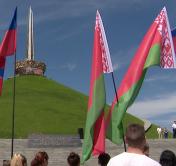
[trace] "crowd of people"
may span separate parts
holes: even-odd
[[[157,128],[158,138],[160,139],[164,138],[167,139],[169,135],[169,130],[168,132],[167,128],[163,128],[159,127]]]
[[[159,162],[156,161],[150,158],[149,151],[149,144],[146,142],[145,131],[143,126],[136,124],[132,124],[127,127],[127,128],[125,136],[125,140],[127,145],[128,145],[127,152],[124,152],[116,156],[111,158],[109,154],[107,153],[101,153],[98,157],[97,165],[101,166],[153,166],[176,166],[176,157],[174,153],[170,150],[165,150],[161,153]],[[43,151],[37,152],[34,158],[29,165],[34,166],[47,166],[49,158],[47,153]],[[11,160],[12,161],[5,161],[3,162],[3,166],[27,166],[27,161],[26,157],[21,154],[14,154],[14,155]],[[77,153],[73,152],[72,152],[68,155],[67,160],[67,162],[69,166],[80,166],[80,157]]]
[[[163,151],[160,157],[160,161],[158,162],[150,158],[149,153],[149,146],[146,141],[145,132],[144,127],[140,125],[136,124],[132,124],[128,126],[125,137],[126,142],[128,145],[127,152],[124,152],[110,159],[110,160],[107,165],[108,166],[117,166],[115,165],[124,166],[176,166],[176,157],[174,153],[172,151],[168,150]]]
[[[160,125],[157,129],[158,137],[160,139],[164,138],[167,139],[169,135],[169,132],[167,128],[161,128]],[[176,138],[176,121],[174,121],[172,125],[173,132],[172,137],[175,138]]]
[[[11,160],[12,161],[6,160],[3,162],[3,166],[27,166],[28,164],[27,165],[27,160],[25,156],[21,154],[14,154]],[[48,154],[44,151],[40,151],[37,153],[36,154],[34,158],[31,162],[30,165],[33,166],[47,166],[48,164],[48,158],[49,160]]]
[[[136,124],[132,124],[128,126],[125,137],[126,142],[128,145],[127,152],[124,152],[112,158],[111,158],[109,154],[105,153],[100,154],[98,157],[98,162],[97,162],[99,166],[176,166],[176,157],[174,153],[170,150],[165,150],[161,153],[159,162],[156,161],[150,158],[149,151],[149,144],[146,142],[145,131],[143,126]],[[79,155],[73,152],[68,156],[67,161],[69,166],[80,166],[80,159]]]

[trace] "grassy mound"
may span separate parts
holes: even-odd
[[[16,78],[16,97],[15,120],[15,138],[26,138],[30,134],[34,133],[61,134],[73,134],[77,133],[77,129],[82,127],[83,129],[85,123],[87,107],[87,103],[88,97],[74,90],[60,84],[52,80],[50,80],[44,77],[34,76],[22,76]],[[3,93],[0,99],[0,138],[10,138],[11,136],[12,107],[12,103],[13,97],[12,91],[13,79],[9,79],[4,82]],[[128,122],[144,123],[143,122],[130,114],[126,114],[124,121],[125,127]],[[148,134],[151,138],[156,136],[153,131],[149,129]]]

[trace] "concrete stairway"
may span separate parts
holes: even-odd
[[[24,154],[27,158],[28,162],[28,166],[30,163],[36,152],[40,151],[38,150],[43,150],[47,152],[49,156],[49,166],[65,166],[67,165],[66,161],[68,154],[72,151],[76,152],[80,154],[81,154],[81,147],[73,148],[69,147],[65,148],[45,148],[41,149],[37,148],[28,148],[27,143],[28,141],[25,139],[19,139],[14,141],[14,152],[20,153]],[[162,151],[168,149],[172,150],[175,154],[176,152],[176,139],[166,139],[168,140],[162,139],[160,140],[158,139],[154,140],[148,140],[148,141],[150,148],[150,157],[156,160],[159,160],[159,157]],[[11,140],[5,139],[0,139],[0,165],[3,165],[1,164],[3,160],[4,159],[8,159],[10,158],[11,146]],[[107,148],[107,151],[111,156],[112,157],[124,151],[123,146],[123,145],[116,146],[109,141],[107,140],[106,144]],[[92,158],[87,162],[85,164],[86,166],[90,166],[94,165],[94,166],[98,165],[97,162],[97,158]]]

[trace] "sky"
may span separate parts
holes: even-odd
[[[13,13],[16,6],[18,7],[18,25],[17,48],[17,60],[25,59],[27,28],[27,21],[29,6],[31,5],[34,15],[34,32],[35,54],[35,60],[45,62],[47,66],[46,76],[50,79],[52,79],[87,95],[89,94],[89,88],[93,40],[96,10],[98,9],[101,15],[106,33],[113,65],[115,78],[117,87],[118,87],[139,45],[148,29],[162,8],[166,5],[171,28],[176,27],[176,1],[172,0],[115,0],[28,0],[0,0],[0,38],[2,39],[5,31],[8,27],[12,18]],[[171,130],[171,124],[176,118],[176,70],[165,70],[158,67],[151,67],[147,73],[143,85],[135,102],[127,111],[134,115],[148,120]],[[114,90],[111,75],[105,75],[107,102],[110,105],[114,97]],[[8,57],[5,73],[5,79],[13,75],[13,57]]]

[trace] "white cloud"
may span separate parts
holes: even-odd
[[[73,71],[77,66],[77,65],[72,63],[68,63],[66,64],[61,66],[62,69],[66,69],[70,71]]]
[[[99,0],[92,0],[86,1],[82,0],[66,1],[62,1],[54,0],[50,1],[46,0],[43,0],[42,3],[37,1],[32,3],[33,7],[34,6],[34,13],[35,15],[36,15],[35,20],[37,22],[39,22],[49,20],[59,20],[69,18],[81,17],[89,14],[93,12],[96,12],[97,9],[104,9],[113,8],[120,12],[124,12],[128,9],[131,9],[132,7],[133,6],[140,5],[140,7],[146,7],[148,3],[146,2],[141,2],[141,0],[124,0],[126,1],[115,0],[103,1],[103,2]],[[37,12],[35,12],[35,11],[39,11]],[[39,13],[37,14],[35,14],[35,13]]]
[[[119,69],[119,63],[118,62],[114,64],[113,65],[113,69],[114,71],[118,69]]]
[[[121,50],[120,50],[117,52],[113,54],[112,55],[112,59],[113,69],[116,70],[124,66],[125,65],[130,64],[131,58],[133,57],[136,50],[136,46],[134,46],[127,49]]]
[[[128,112],[136,116],[143,118],[151,118],[159,116],[170,113],[176,113],[176,92],[175,92],[171,94],[165,94],[160,96],[160,98],[152,98],[147,100],[135,102],[128,110]]]
[[[161,81],[174,82],[176,81],[176,77],[172,75],[156,75],[145,79],[145,81],[151,83],[155,81]]]
[[[34,21],[35,23],[46,22],[50,20],[56,20],[58,21],[73,18],[83,17],[90,14],[95,13],[97,9],[98,9],[102,10],[107,9],[110,11],[113,9],[119,12],[126,12],[126,10],[135,10],[131,8],[138,6],[143,7],[149,6],[150,3],[146,2],[148,1],[134,0],[123,0],[125,1],[117,0],[110,0],[106,1],[96,0],[87,0],[89,1],[80,0],[69,1],[59,0],[61,1],[55,0],[50,1],[46,0],[42,0],[42,4],[40,0],[38,1],[31,1],[30,4],[32,7],[34,14]],[[16,0],[17,1],[14,0],[12,5],[9,5],[7,1],[4,0],[0,3],[4,5],[1,6],[7,6],[7,8],[5,8],[1,7],[1,25],[0,30],[3,30],[7,28],[9,24],[9,18],[12,16],[8,17],[12,13],[12,6],[19,6],[19,12],[20,12],[18,20],[18,26],[22,26],[26,25],[26,20],[28,13],[29,2],[20,2]]]

